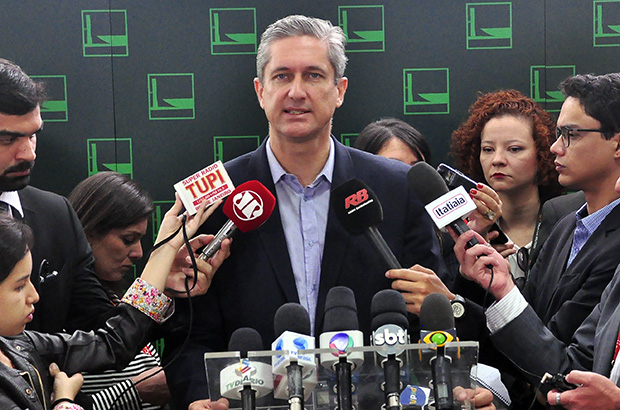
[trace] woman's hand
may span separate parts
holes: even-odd
[[[493,189],[486,185],[478,182],[476,189],[471,189],[469,193],[471,197],[476,205],[477,209],[470,214],[468,218],[468,224],[469,228],[479,233],[486,238],[487,235],[492,224],[496,222],[502,216],[502,202],[497,193]]]
[[[184,216],[186,218],[185,227],[187,235],[190,239],[195,234],[198,229],[208,218],[222,202],[221,200],[214,202],[207,210],[205,201],[201,203],[195,215],[189,216],[187,211],[179,215],[184,206],[181,201],[179,195],[175,193],[175,203],[165,215],[159,228],[156,243],[158,243],[172,235],[182,225]],[[178,250],[184,243],[183,234],[180,230],[167,244]]]
[[[170,297],[187,297],[187,293],[185,289],[185,284],[186,278],[189,278],[190,297],[205,294],[209,288],[214,274],[224,261],[230,254],[230,250],[232,239],[227,239],[223,241],[220,248],[214,256],[207,261],[200,259],[197,250],[202,248],[212,241],[214,235],[200,235],[191,240],[190,243],[198,271],[196,285],[191,289],[193,284],[194,272],[189,254],[185,245],[179,250],[173,264],[166,283],[166,295]]]
[[[68,377],[66,373],[62,372],[55,363],[51,363],[49,367],[50,376],[54,377],[52,400],[53,401],[65,398],[71,401],[74,400],[83,383],[83,378],[81,373],[77,373],[70,377]]]

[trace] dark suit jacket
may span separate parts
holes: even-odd
[[[254,231],[237,235],[232,243],[231,256],[216,273],[211,287],[205,298],[194,298],[194,332],[181,357],[167,370],[169,384],[178,405],[183,409],[192,401],[207,397],[205,371],[202,356],[204,352],[226,350],[231,333],[241,327],[252,327],[261,334],[265,348],[269,348],[275,337],[273,326],[274,314],[281,304],[299,301],[277,204],[274,212],[265,224]],[[379,198],[384,210],[384,220],[378,227],[390,247],[403,266],[409,267],[416,263],[432,268],[437,272],[444,272],[437,239],[428,216],[422,204],[408,187],[406,173],[409,167],[401,163],[353,149],[335,141],[335,164],[332,189],[354,177],[366,182]],[[390,281],[385,278],[386,266],[372,247],[367,237],[347,234],[330,209],[328,217],[317,306],[315,336],[321,333],[326,295],[330,288],[340,285],[350,287],[355,294],[361,330],[368,336],[370,332],[370,302],[376,292],[390,287]],[[227,163],[226,168],[235,185],[253,179],[259,180],[275,195],[275,189],[263,144],[259,149]],[[220,212],[207,222],[206,232],[216,232],[225,220]],[[166,339],[166,349],[183,342],[184,332],[177,332],[179,340]],[[177,302],[176,321],[182,318],[183,303]]]
[[[606,218],[592,235],[568,268],[566,266],[572,244],[576,221],[574,213],[568,214],[558,222],[543,246],[539,257],[531,272],[522,292],[534,312],[559,340],[568,344],[576,330],[599,302],[603,291],[613,276],[615,269],[620,262],[620,252],[616,251],[620,239],[620,206],[617,206]],[[467,314],[461,319],[457,320],[457,329],[462,341],[472,339],[481,341],[480,360],[512,373],[511,365],[502,362],[502,357],[488,345],[486,322],[480,306],[468,300],[466,304]],[[518,339],[514,340],[515,345],[519,343]]]
[[[616,271],[613,279],[604,291],[600,302],[577,330],[569,346],[556,338],[543,324],[530,307],[507,325],[492,335],[493,342],[501,351],[523,369],[534,375],[527,375],[534,385],[538,385],[542,376],[545,372],[552,374],[561,373],[566,375],[571,369],[590,371],[609,376],[612,368],[611,362],[613,357],[620,324],[620,266]]]
[[[530,264],[530,268],[534,264],[539,255],[543,245],[551,233],[556,223],[566,215],[570,213],[575,212],[585,203],[585,196],[582,190],[577,192],[563,195],[547,200],[543,205],[541,211],[541,221],[538,230],[538,237],[536,241],[535,247],[531,250],[529,258]]]
[[[80,223],[71,206],[64,197],[32,187],[26,187],[18,192],[24,212],[25,221],[33,231],[34,235],[32,281],[40,296],[40,301],[36,304],[34,318],[26,328],[48,333],[59,332],[64,329],[68,331],[97,329],[103,325],[112,306],[93,269],[93,255]],[[44,259],[48,262],[47,273],[59,272],[57,275],[51,275],[40,283],[40,267]]]
[[[620,206],[617,206],[605,219],[584,245],[570,266],[566,267],[572,244],[576,220],[572,213],[560,220],[543,246],[539,259],[534,267],[522,292],[534,310],[556,337],[565,343],[569,344],[574,333],[600,300],[603,291],[612,278],[615,270],[620,262],[620,253],[617,248],[620,241]]]

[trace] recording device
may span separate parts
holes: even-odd
[[[351,377],[352,371],[357,369],[362,365],[364,358],[363,352],[350,352],[350,347],[363,347],[363,334],[359,329],[356,303],[352,289],[342,286],[330,288],[326,298],[323,332],[319,337],[319,344],[321,349],[337,349],[337,353],[325,353],[320,356],[321,366],[336,372],[336,389],[338,404],[338,410],[352,410],[352,381]]]
[[[443,163],[438,166],[437,171],[443,178],[449,189],[454,189],[462,185],[468,193],[472,189],[476,189],[477,183],[473,180],[458,170],[451,167]],[[497,223],[493,223],[488,231],[496,231],[500,234],[489,242],[492,244],[498,245],[507,243],[509,239],[501,229]]]
[[[308,313],[304,307],[297,303],[286,303],[277,310],[274,319],[274,326],[275,334],[281,334],[272,344],[272,351],[287,350],[288,354],[277,355],[272,357],[272,369],[274,377],[274,397],[288,399],[291,410],[304,410],[304,391],[311,392],[317,382],[316,362],[314,355],[302,354],[298,350],[315,349],[315,339],[310,335],[310,319]]]
[[[564,391],[576,389],[581,386],[566,381],[566,376],[561,374],[552,375],[546,372],[541,380],[541,384],[546,384],[554,390]]]
[[[375,194],[367,184],[357,179],[352,179],[332,190],[330,200],[330,204],[342,226],[352,235],[358,235],[365,234],[372,243],[374,247],[390,269],[400,269],[401,265],[376,227],[383,221],[383,210],[379,201]]]
[[[407,331],[409,324],[407,317],[406,303],[401,293],[391,289],[385,289],[376,293],[371,300],[371,308],[372,346],[383,347],[377,352],[385,358],[381,363],[384,371],[384,382],[382,386],[385,398],[385,410],[397,410],[401,409],[400,398],[402,387],[400,380],[400,369],[402,362],[397,356],[404,352],[408,339]]]
[[[430,359],[433,381],[433,390],[436,410],[453,410],[453,390],[451,370],[451,358],[445,355],[444,344],[456,340],[456,332],[452,308],[449,301],[443,294],[438,293],[434,293],[427,296],[423,301],[420,312],[420,319],[421,331],[420,335],[421,343],[436,344],[437,348],[436,355]]]
[[[203,250],[199,258],[203,260],[207,260],[213,256],[220,248],[222,243],[225,239],[230,238],[237,229],[244,233],[255,229],[262,225],[271,215],[275,206],[276,200],[272,193],[261,183],[255,180],[251,180],[240,185],[232,192],[223,205],[223,212],[229,219],[218,232],[213,239]]]
[[[220,371],[220,394],[224,397],[235,400],[241,400],[243,410],[256,410],[256,399],[267,395],[273,388],[273,382],[270,365],[262,362],[248,360],[248,351],[253,351],[262,350],[263,346],[261,336],[255,329],[249,328],[238,328],[231,336],[228,346],[228,351],[240,351],[241,362],[231,364]]]
[[[452,191],[448,191],[448,187],[441,176],[432,166],[425,162],[420,161],[413,165],[409,170],[407,175],[409,184],[414,191],[423,203],[426,204],[425,209],[435,224],[440,229],[446,226],[450,226],[459,236],[470,229],[462,218],[467,215],[472,211],[476,209],[474,202],[464,188],[460,187]],[[479,243],[474,236],[467,242],[467,247],[472,247]]]

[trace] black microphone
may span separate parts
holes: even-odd
[[[420,338],[422,343],[433,344],[437,344],[437,354],[430,361],[432,371],[435,406],[437,410],[453,410],[453,391],[451,369],[451,358],[445,355],[445,343],[457,340],[453,312],[449,301],[442,293],[434,293],[427,296],[422,303],[420,313],[421,336]]]
[[[467,193],[464,189],[449,191],[444,179],[432,166],[425,162],[420,161],[413,165],[410,169],[407,174],[409,185],[426,206],[425,208],[439,229],[449,225],[459,236],[470,229],[462,218],[464,214],[459,211],[469,209],[470,213],[472,204],[475,210],[475,205]],[[479,243],[475,237],[468,241],[467,246],[469,248]],[[438,203],[429,210],[429,205],[440,198],[445,199]],[[470,208],[466,208],[469,204]]]
[[[384,381],[383,388],[385,396],[385,410],[396,410],[401,408],[400,395],[402,388],[400,381],[400,368],[403,362],[397,356],[404,352],[404,345],[408,343],[407,332],[409,324],[407,317],[406,303],[401,293],[391,289],[385,289],[376,293],[371,302],[371,313],[372,317],[371,326],[373,330],[372,339],[373,346],[380,347],[378,353],[386,358],[381,362],[384,372]]]
[[[257,351],[263,349],[262,339],[259,333],[254,329],[245,327],[238,329],[232,333],[228,346],[228,351],[239,351],[241,359],[240,363],[231,364],[220,371],[220,388],[222,396],[233,399],[241,399],[242,407],[243,410],[256,410],[256,398],[265,396],[271,391],[273,386],[271,374],[271,369],[269,365],[261,362],[251,362],[248,359],[248,351]]]
[[[340,410],[352,410],[352,382],[351,377],[352,371],[360,367],[364,361],[363,352],[350,352],[350,347],[363,347],[363,334],[359,329],[356,304],[353,291],[349,288],[342,286],[338,286],[330,289],[326,297],[323,332],[319,337],[319,345],[321,349],[332,348],[338,349],[338,353],[331,353],[321,354],[320,360],[323,367],[336,372],[338,408]]]
[[[377,197],[370,187],[363,182],[357,179],[352,179],[332,190],[330,200],[331,206],[341,224],[350,234],[355,235],[365,234],[372,243],[374,247],[390,269],[400,269],[401,265],[391,250],[378,230],[376,226],[383,221],[383,209]]]
[[[316,378],[316,363],[314,355],[306,355],[298,353],[298,350],[309,349],[314,349],[315,345],[314,337],[310,336],[310,322],[309,315],[305,308],[297,303],[286,303],[277,310],[274,319],[274,326],[275,334],[281,334],[272,344],[272,350],[288,350],[290,354],[274,356],[272,360],[273,373],[280,376],[274,389],[274,398],[280,398],[284,389],[288,388],[288,402],[291,410],[304,410],[304,385],[314,388],[311,384]]]

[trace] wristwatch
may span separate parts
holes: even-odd
[[[461,318],[465,313],[465,299],[461,296],[457,294],[456,293],[454,299],[450,302],[451,304],[452,309],[453,313],[455,319]]]

